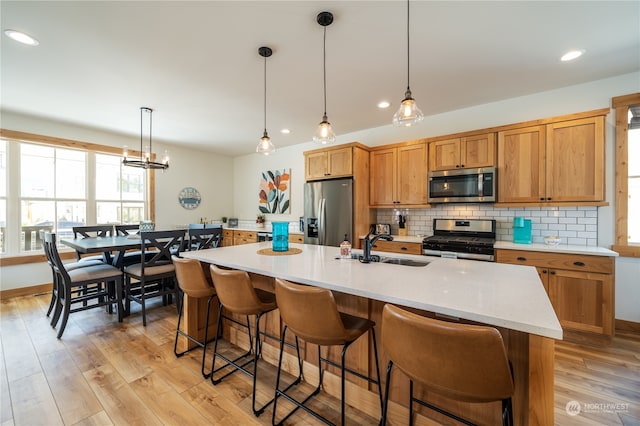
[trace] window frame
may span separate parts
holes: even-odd
[[[640,93],[625,95],[612,98],[612,106],[615,110],[616,121],[615,130],[616,149],[615,160],[615,214],[616,218],[615,229],[615,242],[612,249],[624,257],[633,257],[640,258],[640,244],[628,244],[628,146],[628,115],[629,107],[633,105],[640,105]]]
[[[5,129],[0,129],[0,137],[7,140],[11,141],[43,145],[60,148],[66,148],[101,154],[122,155],[122,148],[103,145],[87,142],[30,133]],[[27,253],[0,254],[0,267],[5,266],[42,262],[45,261],[44,254]],[[147,175],[146,197],[147,201],[147,215],[151,220],[155,222],[155,170],[149,169]],[[129,155],[136,156],[141,156],[140,151],[129,150]],[[71,250],[68,255],[74,255]],[[65,255],[66,258],[67,253],[60,253]]]

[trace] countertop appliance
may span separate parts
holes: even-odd
[[[308,244],[325,245],[339,247],[345,236],[353,242],[353,182],[352,178],[308,182],[304,185],[304,242]]]
[[[473,202],[496,202],[496,171],[495,167],[483,167],[485,168],[461,169],[429,172],[428,185],[428,203],[450,203]]]
[[[272,232],[264,231],[258,231],[257,234],[257,241],[260,242],[268,241],[272,241]]]
[[[423,255],[489,261],[494,261],[494,247],[496,231],[496,221],[492,219],[433,219],[434,235],[423,239]]]
[[[386,224],[378,223],[379,224],[375,224],[371,225],[371,233],[373,233],[377,235],[380,234],[390,234],[391,232],[391,226],[390,224]]]

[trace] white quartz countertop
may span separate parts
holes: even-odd
[[[336,259],[339,249],[334,247],[290,243],[289,247],[302,249],[301,254],[271,256],[257,254],[258,250],[271,247],[271,242],[265,242],[196,251],[184,252],[183,256],[206,262],[272,277],[278,277],[299,283],[317,286],[340,292],[470,320],[556,339],[562,339],[562,329],[538,275],[534,267],[456,259],[449,259],[377,252],[384,257],[398,257],[430,262],[427,266],[417,267],[380,263],[361,264],[357,259]]]
[[[529,244],[521,244],[505,241],[496,241],[493,248],[498,249],[520,250],[531,251],[536,251],[552,253],[560,253],[585,255],[606,256],[618,256],[617,252],[602,247],[573,245],[565,245],[561,244],[556,246],[551,246],[544,244],[537,243]]]

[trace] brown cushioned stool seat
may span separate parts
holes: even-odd
[[[381,424],[385,425],[388,412],[389,383],[394,364],[409,377],[410,385],[409,416],[409,426],[412,422],[413,401],[467,425],[474,425],[471,422],[432,404],[413,397],[413,381],[419,382],[427,391],[458,401],[477,403],[502,401],[502,425],[513,425],[513,419],[511,398],[514,391],[512,374],[502,337],[498,330],[492,327],[448,322],[421,316],[388,304],[382,310],[382,346],[390,359],[386,375],[385,400]]]
[[[214,385],[220,383],[223,379],[237,371],[241,371],[253,378],[252,408],[254,415],[258,416],[273,402],[272,398],[260,408],[256,408],[256,386],[258,367],[258,361],[261,356],[262,343],[261,336],[268,337],[279,340],[260,331],[260,320],[263,315],[277,308],[274,294],[254,287],[249,276],[246,271],[223,269],[211,264],[210,268],[214,286],[219,300],[218,327],[214,344],[214,354],[213,358],[211,380]],[[247,328],[249,339],[249,348],[247,352],[231,360],[217,351],[219,338],[222,334],[223,318]],[[246,316],[246,325],[231,318],[223,315],[223,308],[231,313]],[[255,345],[254,347],[249,316],[255,316]],[[215,374],[229,368],[233,369],[216,379]],[[223,360],[224,364],[216,369],[216,358]],[[254,364],[252,370],[244,368],[250,364]]]
[[[382,397],[374,322],[368,319],[339,312],[332,292],[326,289],[296,284],[278,278],[275,285],[277,302],[284,325],[277,375],[274,408],[272,424],[282,424],[300,408],[327,424],[332,424],[330,421],[305,405],[307,401],[320,392],[322,386],[323,362],[341,369],[341,424],[345,424],[345,371],[378,386],[380,402],[382,408]],[[308,343],[318,345],[318,354],[319,382],[317,388],[302,401],[297,400],[287,393],[288,389],[302,380],[302,366],[299,353],[299,337]],[[376,380],[345,366],[345,358],[347,350],[352,343],[367,332],[371,333],[375,358]],[[292,331],[295,337],[300,373],[296,380],[284,389],[279,389],[285,337],[288,330]],[[333,346],[342,345],[341,360],[339,364],[321,356],[321,346]],[[276,422],[277,399],[283,397],[297,406],[282,419]]]
[[[199,261],[195,259],[180,258],[174,255],[172,259],[175,270],[179,288],[187,297],[194,299],[207,298],[207,308],[205,320],[205,331],[203,340],[199,340],[180,329],[184,306],[184,297],[180,297],[178,320],[174,345],[174,354],[179,357],[192,350],[199,347],[203,350],[201,366],[201,372],[204,378],[210,378],[211,372],[205,372],[205,366],[206,348],[209,341],[208,337],[210,312],[211,304],[216,294],[215,288],[207,279]],[[177,348],[179,336],[184,337],[196,345],[183,351],[179,352]]]

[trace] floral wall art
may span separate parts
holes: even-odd
[[[261,213],[270,214],[284,214],[290,211],[290,169],[263,171],[260,176],[259,187],[259,202],[258,209]]]

